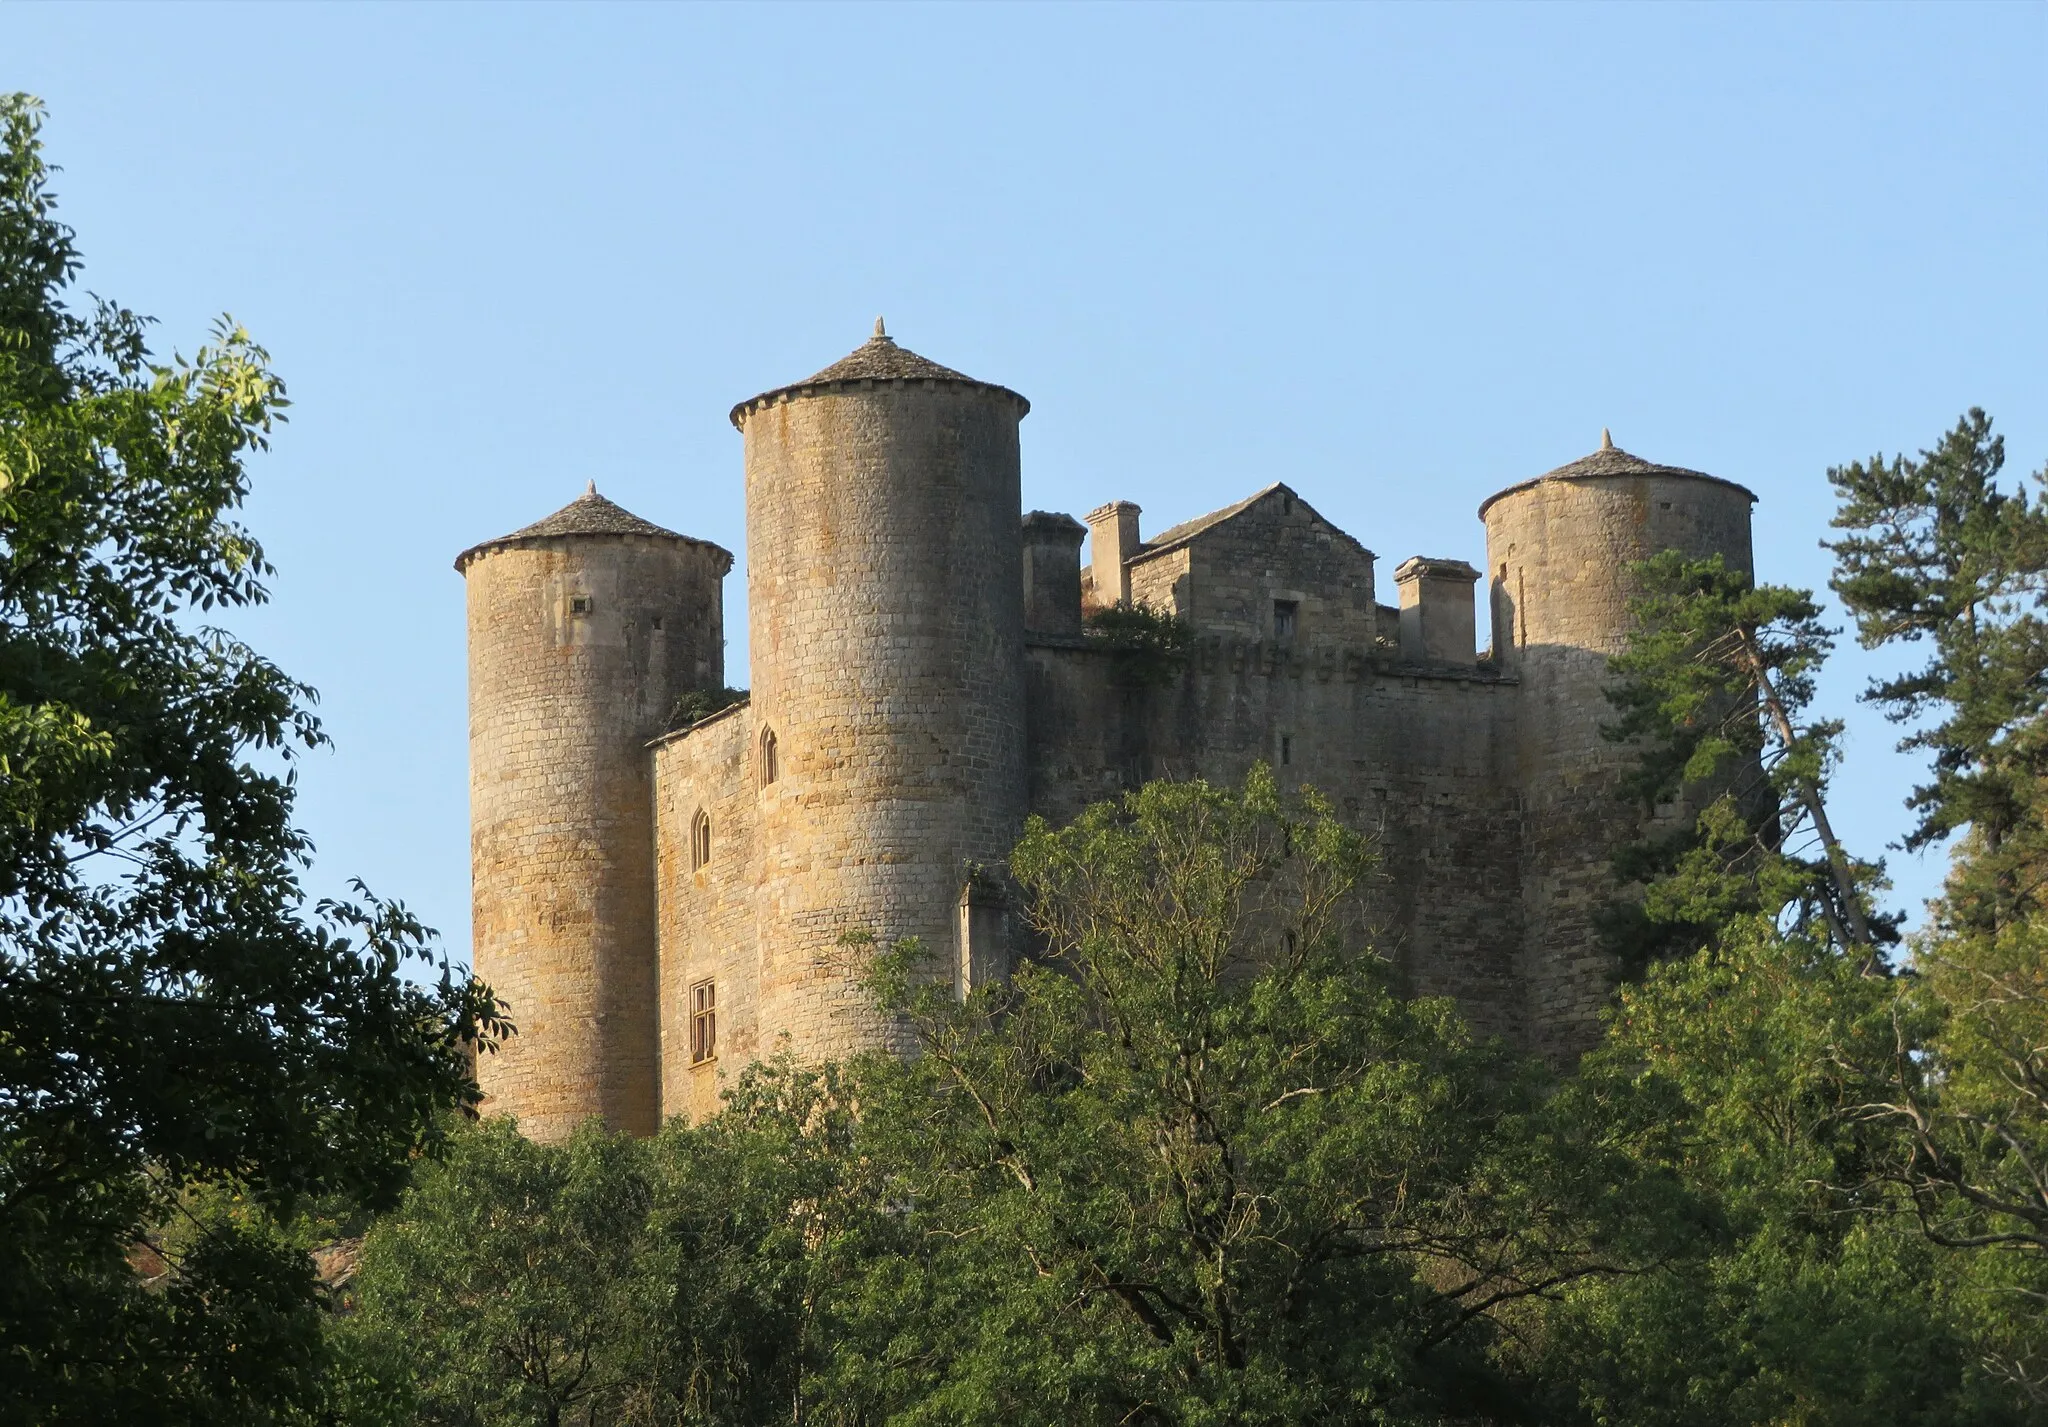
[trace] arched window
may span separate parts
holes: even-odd
[[[711,824],[707,813],[700,809],[694,817],[691,827],[691,862],[692,870],[702,869],[711,860]]]
[[[759,771],[760,781],[763,786],[777,782],[779,775],[779,766],[777,738],[772,729],[764,729],[759,740]]]

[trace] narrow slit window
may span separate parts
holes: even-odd
[[[711,824],[707,813],[700,810],[693,821],[691,832],[691,864],[693,870],[702,869],[711,859]]]
[[[716,1057],[717,1005],[715,980],[704,980],[693,985],[690,990],[690,1058],[693,1065],[710,1061]]]
[[[1298,600],[1277,600],[1273,601],[1273,626],[1274,638],[1278,641],[1292,640],[1296,632],[1298,611]]]
[[[1283,766],[1291,764],[1292,744],[1291,735],[1282,735],[1280,741],[1280,761]]]
[[[779,777],[779,759],[777,738],[773,730],[764,730],[760,738],[759,759],[760,782],[764,786],[775,783]]]

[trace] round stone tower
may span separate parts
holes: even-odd
[[[1486,527],[1495,657],[1502,671],[1520,679],[1519,758],[1524,807],[1524,975],[1529,988],[1531,1048],[1565,1059],[1592,1043],[1614,970],[1599,948],[1594,916],[1614,891],[1608,870],[1615,845],[1627,837],[1635,813],[1619,799],[1618,783],[1634,755],[1602,737],[1600,729],[1615,716],[1605,698],[1608,658],[1624,649],[1632,626],[1628,605],[1641,591],[1631,565],[1669,548],[1697,558],[1719,553],[1735,569],[1752,570],[1750,510],[1756,497],[1743,486],[1699,472],[1651,463],[1616,448],[1605,431],[1598,452],[1492,496],[1479,510]]]
[[[504,1001],[519,1033],[479,1065],[486,1112],[512,1114],[536,1140],[562,1139],[591,1114],[628,1133],[650,1134],[659,1119],[654,847],[647,740],[662,732],[679,694],[723,684],[722,581],[733,560],[727,551],[641,520],[595,492],[588,493],[539,523],[466,550],[455,562],[467,586],[475,971]]]
[[[843,942],[848,933],[872,935],[880,945],[917,936],[942,968],[1000,966],[1008,948],[967,945],[1006,936],[1004,917],[991,916],[976,868],[1002,863],[1022,829],[1026,797],[1019,424],[1029,405],[1017,392],[966,377],[895,345],[877,321],[874,340],[807,380],[740,403],[731,418],[744,435],[757,836],[760,1046],[771,1055],[783,1034],[800,1057],[824,1059],[897,1042],[860,985],[861,953]]]

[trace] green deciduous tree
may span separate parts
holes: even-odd
[[[1721,926],[1713,949],[1656,967],[1622,993],[1608,1035],[1564,1093],[1560,1112],[1577,1112],[1643,1173],[1667,1173],[1713,1209],[1712,1219],[1652,1272],[1576,1285],[1543,1323],[1540,1374],[1557,1395],[1556,1420],[1694,1427],[1795,1423],[1804,1425],[2020,1423],[2023,1409],[1972,1365],[1975,1322],[1952,1265],[1921,1236],[1886,1179],[1898,1142],[1868,1111],[1869,1097],[1884,1088],[1900,1012],[1893,979],[1866,975],[1859,958],[1754,913]]]
[[[510,1121],[499,1120],[458,1137],[445,1161],[424,1166],[401,1211],[379,1224],[366,1241],[362,1266],[352,1288],[355,1312],[345,1330],[349,1359],[413,1421],[456,1424],[560,1424],[628,1421],[651,1388],[637,1325],[653,1189],[646,1145],[608,1133],[592,1119],[564,1146],[541,1146],[525,1140]],[[356,1389],[365,1404],[377,1398]]]
[[[1974,931],[1927,935],[1915,946],[1918,975],[1908,989],[1891,1053],[1892,1074],[1867,1111],[1904,1142],[1887,1176],[1907,1193],[1930,1241],[1961,1257],[1979,1332],[1978,1348],[1988,1366],[2040,1409],[2048,1409],[2048,931],[2038,915],[1994,932]]]
[[[867,1065],[861,1082],[862,1150],[887,1170],[917,1252],[887,1265],[892,1331],[870,1333],[871,1412],[897,1401],[903,1422],[1246,1423],[1438,1421],[1509,1408],[1518,1391],[1489,1359],[1512,1305],[1633,1260],[1628,1234],[1645,1235],[1666,1209],[1593,1144],[1554,1136],[1526,1071],[1496,1049],[1474,1045],[1445,1001],[1403,999],[1364,936],[1355,897],[1371,848],[1311,793],[1289,808],[1261,769],[1239,793],[1195,783],[1154,783],[1059,830],[1034,822],[1011,862],[1044,950],[1006,985],[976,992],[965,1004],[923,979],[917,947],[881,958],[880,987],[916,1032],[917,1055]]]
[[[564,1145],[533,1144],[504,1119],[459,1134],[445,1160],[425,1166],[400,1209],[372,1228],[339,1339],[335,1414],[356,1427],[398,1422],[473,1427],[520,1424],[695,1424],[726,1427],[833,1420],[832,1358],[846,1340],[839,1314],[899,1223],[856,1184],[864,1163],[853,1147],[853,1120],[836,1071],[777,1062],[745,1071],[718,1115],[694,1129],[676,1120],[648,1142],[610,1135],[593,1119]]]
[[[1590,1120],[1624,1137],[1645,1168],[1663,1166],[1722,1213],[1725,1232],[1669,1272],[1577,1288],[1558,1319],[1576,1342],[1581,1405],[1629,1421],[2008,1421],[2044,1401],[2043,1250],[2048,977],[2027,890],[2035,881],[2033,749],[2040,735],[2038,634],[2032,610],[2044,552],[2038,506],[1992,487],[2002,454],[1975,412],[1933,454],[1831,472],[1843,498],[1836,584],[1872,647],[1923,638],[1934,645],[1925,667],[1875,686],[1871,695],[1903,722],[1941,713],[1906,742],[1932,752],[1935,778],[1911,797],[1923,818],[1909,846],[1964,832],[1938,924],[1913,942],[1914,977],[1896,977],[1875,951],[1890,931],[1869,905],[1877,871],[1844,850],[1826,813],[1834,724],[1802,718],[1828,640],[1805,593],[1756,589],[1718,566],[1666,555],[1646,565],[1641,631],[1616,667],[1617,736],[1638,741],[1645,800],[1676,803],[1680,826],[1657,847],[1629,849],[1619,865],[1646,885],[1631,915],[1677,957],[1624,994],[1612,1031],[1567,1095],[1598,1099]],[[1765,795],[1743,804],[1746,772]],[[1907,1344],[1874,1356],[1866,1343]]]
[[[205,617],[264,599],[262,551],[230,517],[247,492],[246,457],[262,448],[285,400],[262,350],[230,323],[189,359],[153,360],[141,318],[109,302],[71,303],[79,260],[70,230],[55,219],[33,100],[0,97],[0,1417],[11,1421],[256,1420],[305,1395],[316,1372],[312,1274],[301,1255],[249,1217],[216,1217],[152,1246],[150,1228],[185,1212],[193,1185],[228,1182],[280,1213],[301,1197],[340,1191],[373,1202],[392,1197],[443,1112],[471,1093],[463,1043],[492,1013],[487,997],[431,954],[425,929],[394,904],[307,905],[298,880],[310,847],[292,822],[291,755],[322,742],[309,691]],[[399,973],[422,958],[439,979],[425,987]],[[147,1287],[135,1264],[169,1269]]]

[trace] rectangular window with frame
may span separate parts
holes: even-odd
[[[1296,632],[1299,601],[1287,599],[1276,599],[1273,603],[1273,636],[1276,641],[1284,642],[1292,640]]]
[[[716,1055],[717,1006],[715,980],[704,980],[690,987],[690,1059],[692,1064],[700,1064],[714,1059]]]

